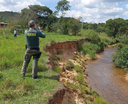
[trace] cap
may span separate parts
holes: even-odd
[[[36,23],[32,20],[31,19],[28,23],[29,27],[33,27],[35,24]]]

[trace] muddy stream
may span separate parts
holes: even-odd
[[[87,83],[91,86],[93,90],[96,90],[99,94],[100,95],[110,104],[128,104],[128,81],[126,80],[126,76],[128,72],[126,72],[122,69],[115,67],[116,66],[112,63],[111,54],[113,54],[115,50],[115,48],[106,48],[103,52],[99,54],[102,58],[88,62],[87,61],[87,65],[88,63],[86,71],[88,74]]]

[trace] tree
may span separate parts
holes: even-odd
[[[29,8],[26,8],[22,9],[21,13],[21,17],[20,24],[23,30],[24,30],[24,28],[28,27],[28,21],[32,19],[33,20],[34,20],[36,24],[44,28],[47,26],[49,31],[51,28],[51,24],[56,21],[56,17],[53,13],[52,10],[45,6],[35,5],[30,5]]]
[[[27,8],[25,8],[21,10],[20,19],[18,24],[21,26],[22,32],[23,33],[26,27],[27,29],[28,27],[28,22],[29,20],[33,20],[36,21],[37,17],[36,13],[32,10]]]
[[[65,35],[66,35],[70,34],[68,32],[68,21],[65,19],[67,18],[65,18],[62,16],[61,16],[57,23],[57,26],[61,33]]]
[[[84,23],[83,25],[83,29],[88,29],[88,23]]]
[[[36,23],[43,27],[44,29],[47,25],[48,27],[49,29],[52,22],[53,23],[55,20],[56,19],[54,15],[52,15],[53,13],[53,11],[49,8],[45,6],[35,5],[31,5],[29,6],[30,10],[32,10],[36,13],[37,17]]]
[[[68,9],[72,6],[69,5],[69,1],[65,0],[62,0],[58,2],[56,7],[55,7],[58,12],[61,11],[62,12],[62,16],[64,16],[65,13],[63,12],[70,10]]]
[[[71,35],[76,36],[80,30],[80,22],[79,24],[80,20],[78,19],[79,20],[72,18],[71,17],[68,23],[69,29],[69,31],[73,34]]]
[[[95,22],[94,24],[90,24],[90,29],[96,30],[98,26]]]
[[[58,22],[58,26],[61,26],[59,27],[62,33],[62,34],[66,34],[67,36],[68,32],[68,27],[66,19],[62,17],[66,14],[64,12],[69,10],[70,6],[69,3],[70,2],[66,0],[62,0],[58,2],[56,7],[55,7],[57,11],[56,12],[56,13],[60,11],[61,11],[62,15],[59,20]]]
[[[107,20],[106,23],[106,33],[109,35],[107,36],[114,37],[115,39],[116,35],[120,35],[125,33],[126,31],[127,26],[126,28],[127,24],[125,20],[121,18],[118,18],[113,20],[111,19]]]

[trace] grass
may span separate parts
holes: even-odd
[[[53,69],[53,71],[57,72],[57,73],[61,74],[61,70],[59,66],[54,66]]]
[[[83,70],[79,65],[75,65],[74,68],[77,72],[82,72]]]
[[[40,49],[42,52],[42,54],[39,60],[38,67],[38,75],[42,76],[38,79],[32,79],[32,75],[31,71],[32,67],[32,58],[27,69],[27,72],[25,77],[23,79],[20,75],[20,72],[22,67],[25,51],[25,47],[26,41],[25,37],[23,34],[19,35],[15,38],[13,35],[13,34],[6,35],[1,32],[0,33],[0,60],[0,104],[6,104],[4,103],[10,104],[14,103],[15,104],[28,104],[26,103],[35,104],[47,104],[47,102],[48,98],[52,97],[56,90],[60,88],[61,84],[57,79],[58,73],[55,72],[51,70],[46,69],[46,66],[45,68],[48,59],[47,54],[44,50],[44,49],[50,42],[54,43],[59,41],[64,42],[64,41],[77,40],[85,37],[81,36],[73,36],[61,35],[56,33],[50,32],[43,32],[46,34],[46,38],[45,39],[41,39],[40,37]],[[79,74],[76,79],[81,83],[84,84],[86,83],[83,80],[83,75],[81,74]],[[69,86],[73,86],[73,87],[75,90],[78,86],[73,85],[69,84]],[[70,61],[68,64],[67,62],[67,66],[72,67],[72,65]],[[60,60],[63,60],[61,56],[56,57]],[[81,71],[81,69],[75,66],[76,70]],[[55,67],[55,70],[61,70],[57,67]],[[56,59],[53,59],[53,61],[56,61]]]
[[[38,67],[39,65],[38,71],[38,75],[42,76],[38,79],[34,80],[32,78],[31,68],[32,70],[32,58],[27,69],[27,72],[25,78],[20,77],[20,73],[22,66],[25,52],[25,48],[26,40],[24,35],[19,35],[15,38],[12,33],[6,36],[4,34],[0,34],[0,60],[0,96],[0,104],[5,104],[3,103],[12,104],[12,103],[19,104],[24,104],[28,103],[33,104],[38,103],[42,104],[47,104],[47,101],[49,97],[52,97],[56,90],[60,88],[61,84],[57,79],[58,73],[55,72],[51,70],[46,69],[45,64],[46,66],[47,60],[47,53],[42,49],[46,48],[44,47],[49,44],[49,42],[65,41],[72,40],[76,40],[81,38],[83,37],[60,35],[55,33],[51,33],[43,32],[46,34],[46,38],[45,39],[41,39],[40,37],[40,48],[42,52],[42,54],[39,60]],[[61,56],[58,56],[59,60],[63,60]]]
[[[91,104],[107,104],[105,99],[101,97],[96,97],[98,98],[95,98],[94,102]]]
[[[66,69],[71,70],[74,68],[74,63],[73,65],[72,61],[67,61],[66,64]]]

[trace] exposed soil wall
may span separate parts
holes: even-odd
[[[75,55],[78,50],[78,44],[83,42],[86,41],[90,41],[86,39],[79,39],[81,40],[73,41],[60,42],[52,44],[51,45],[46,47],[45,51],[50,53],[50,54],[54,56],[55,55],[61,55],[63,57],[63,61],[66,61],[70,59],[73,59]],[[68,104],[70,102],[76,102],[76,93],[75,93],[70,89],[66,87],[64,87],[64,88],[56,92],[53,96],[53,98],[48,99],[48,104]]]
[[[52,44],[51,45],[46,47],[45,51],[48,52],[53,55],[61,55],[62,56],[64,60],[72,59],[74,56],[73,54],[75,54],[73,53],[78,51],[78,44],[83,42],[87,40],[88,39],[79,39],[81,40],[73,41],[59,42]]]

